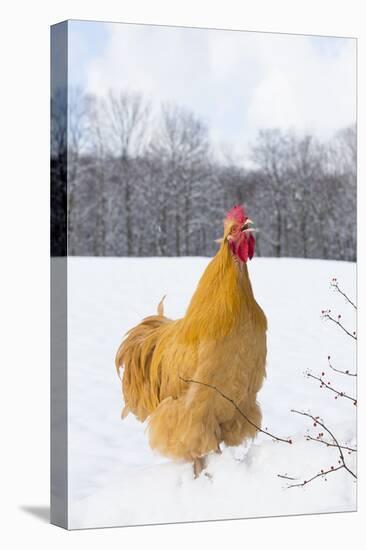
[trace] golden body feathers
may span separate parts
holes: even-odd
[[[117,370],[123,367],[122,387],[125,402],[122,417],[131,412],[141,421],[148,419],[148,432],[151,447],[164,455],[175,459],[194,460],[216,450],[221,442],[231,446],[235,446],[256,435],[256,429],[241,416],[232,404],[217,393],[214,389],[182,380],[191,379],[215,386],[233,401],[254,424],[261,426],[261,411],[255,399],[265,376],[266,346],[266,317],[254,298],[246,264],[234,261],[225,237],[217,254],[211,261],[203,274],[184,317],[178,320],[171,320],[164,316],[162,302],[158,306],[158,314],[146,318],[129,332],[119,348],[116,357]]]

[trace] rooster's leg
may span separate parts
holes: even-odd
[[[220,454],[222,454],[222,451],[220,447],[220,443],[219,445],[218,443],[217,448],[215,451],[215,453]]]
[[[194,478],[196,479],[201,473],[206,466],[206,462],[205,457],[197,457],[199,458],[195,458],[193,464]]]

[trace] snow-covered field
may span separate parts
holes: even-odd
[[[325,469],[338,466],[338,451],[319,443],[305,440],[304,434],[318,435],[319,429],[314,428],[310,420],[290,412],[293,407],[321,416],[342,442],[356,445],[356,407],[346,398],[334,399],[332,392],[320,388],[318,383],[303,376],[307,368],[317,375],[324,371],[336,388],[355,394],[355,378],[329,371],[326,356],[331,355],[335,367],[355,371],[356,350],[354,342],[332,323],[321,320],[321,310],[327,308],[342,315],[342,322],[353,331],[355,327],[354,312],[341,296],[329,289],[329,280],[335,276],[350,296],[355,297],[356,267],[352,263],[313,260],[256,258],[248,265],[256,299],[266,312],[269,324],[267,378],[258,398],[263,412],[263,427],[279,436],[292,438],[293,445],[275,442],[261,433],[249,447],[225,448],[222,455],[210,455],[207,471],[210,475],[193,480],[191,464],[170,462],[150,451],[143,426],[130,415],[123,422],[119,417],[122,406],[120,383],[114,367],[114,355],[124,333],[144,317],[156,311],[156,306],[163,295],[167,294],[165,305],[167,316],[175,318],[182,316],[209,258],[68,258],[68,296],[69,366],[68,377],[69,447],[69,527],[79,528],[328,512],[356,510],[356,483],[344,469],[315,480],[302,488],[286,488],[291,482],[277,476],[286,475],[302,481]],[[345,454],[347,462],[355,470],[354,455]]]

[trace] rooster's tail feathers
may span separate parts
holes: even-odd
[[[166,297],[166,295],[164,295],[159,303],[157,307],[157,311],[158,315],[163,316],[164,316],[164,301]]]
[[[115,360],[116,369],[122,379],[122,388],[124,397],[125,405],[121,415],[124,419],[131,411],[141,422],[159,405],[160,383],[160,376],[151,376],[151,366],[155,349],[163,327],[173,322],[160,314],[148,317],[129,331],[118,349]],[[163,306],[159,304],[160,312]],[[123,368],[123,377],[121,372]]]

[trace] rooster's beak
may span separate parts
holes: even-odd
[[[245,222],[242,228],[242,231],[248,231],[252,230],[249,226],[254,224],[254,222],[248,218]]]

